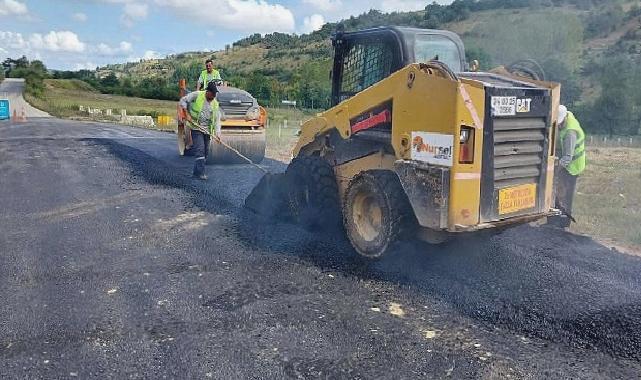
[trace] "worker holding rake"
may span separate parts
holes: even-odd
[[[184,111],[184,120],[190,129],[193,145],[190,149],[195,157],[193,173],[194,177],[202,180],[206,180],[205,169],[205,164],[209,150],[210,139],[212,135],[218,142],[221,131],[221,121],[218,102],[216,96],[218,90],[214,82],[210,82],[206,87],[206,91],[195,91],[181,98],[179,105]]]

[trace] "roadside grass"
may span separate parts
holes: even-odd
[[[69,90],[81,91],[85,91],[97,93],[99,92],[88,83],[81,80],[75,79],[69,79],[67,80],[45,80],[45,87],[48,89],[55,88]]]
[[[90,115],[79,110],[79,106],[98,108],[104,110],[110,108],[115,116],[120,115],[120,109],[126,109],[128,115],[149,115],[155,118],[161,115],[175,116],[177,102],[157,100],[102,94],[85,82],[77,80],[55,80],[45,80],[45,89],[43,97],[39,98],[25,94],[25,99],[33,106],[61,118],[72,118],[91,119]],[[301,123],[313,116],[316,112],[290,108],[268,108],[269,127],[267,131],[267,156],[274,159],[289,162],[291,158],[291,151],[297,139],[297,133],[300,128]],[[161,130],[175,130],[175,124],[167,126],[157,126]]]
[[[111,109],[115,116],[120,115],[120,110],[125,109],[128,115],[150,115],[155,119],[159,116],[165,115],[175,117],[176,113],[177,101],[171,101],[147,99],[106,94],[102,94],[85,82],[78,80],[46,79],[44,95],[40,98],[25,94],[25,99],[33,106],[49,113],[54,116],[62,118],[73,118],[92,119],[87,113],[79,110],[80,106],[102,109]],[[276,150],[282,145],[293,145],[291,137],[298,129],[301,122],[309,118],[315,112],[293,109],[268,108],[269,125],[274,127],[268,131],[268,144],[273,146],[272,152]],[[157,128],[163,130],[175,130],[176,124],[166,126],[158,126]],[[278,138],[278,125],[284,126],[284,120],[287,120],[287,128],[281,128],[281,138]]]
[[[578,222],[571,227],[572,231],[589,235],[608,242],[641,248],[641,149],[635,148],[588,148],[587,154],[588,164],[585,171],[578,181],[573,213]]]
[[[304,110],[294,109],[290,109],[267,108],[269,123],[266,134],[267,143],[266,152],[267,157],[288,163],[291,159],[292,150],[295,145],[298,138],[298,132],[302,123],[313,116],[315,112]],[[287,124],[285,126],[285,120],[287,120]]]
[[[176,101],[155,100],[103,94],[98,92],[86,83],[75,80],[55,80],[45,80],[45,92],[40,98],[25,94],[25,99],[33,106],[49,113],[54,116],[62,118],[90,118],[88,114],[79,110],[80,106],[103,109],[112,109],[113,115],[120,115],[120,110],[125,109],[128,115],[150,115],[154,117],[161,115],[175,116],[176,112]],[[160,129],[173,129],[176,127],[168,126]]]

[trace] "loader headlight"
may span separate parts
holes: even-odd
[[[249,109],[246,114],[246,119],[249,120],[255,120],[259,119],[260,115],[260,109],[257,107],[253,107]]]

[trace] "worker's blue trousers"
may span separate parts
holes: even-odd
[[[191,134],[193,142],[193,145],[191,149],[195,158],[193,173],[196,177],[204,174],[205,168],[205,163],[209,152],[210,136],[196,130],[191,130]]]

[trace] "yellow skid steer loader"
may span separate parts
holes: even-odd
[[[293,151],[293,160],[283,175],[266,175],[246,200],[246,207],[263,214],[284,218],[315,228],[343,225],[356,252],[371,258],[381,257],[399,239],[411,235],[436,244],[459,234],[491,229],[496,230],[538,220],[559,213],[553,207],[554,142],[560,93],[560,85],[510,75],[470,71],[465,59],[463,43],[457,35],[446,31],[393,27],[384,27],[354,32],[336,32],[332,38],[335,53],[332,74],[332,107],[303,124],[299,140]]]

